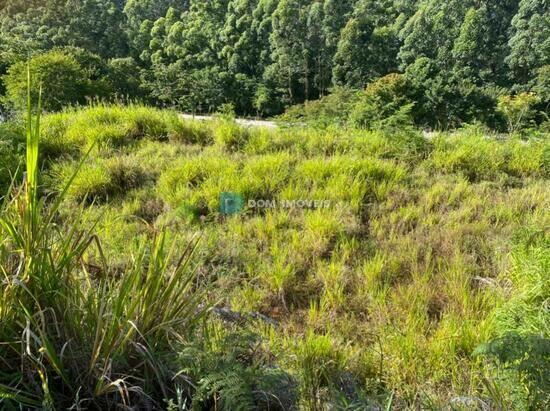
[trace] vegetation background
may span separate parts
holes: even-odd
[[[7,107],[25,105],[26,61],[30,56],[33,69],[44,80],[46,108],[55,109],[64,104],[82,104],[88,99],[129,99],[170,106],[189,112],[214,112],[224,103],[232,104],[238,114],[269,116],[281,113],[286,107],[327,96],[365,89],[368,84],[391,73],[401,73],[382,82],[382,87],[390,87],[384,98],[398,97],[391,110],[399,109],[415,123],[424,127],[446,129],[477,121],[497,129],[515,128],[547,120],[550,91],[550,6],[546,0],[423,0],[208,0],[5,0],[0,3],[0,74],[5,74],[0,85]],[[517,100],[532,110],[510,124],[503,116]],[[352,121],[364,124],[364,119],[353,116]],[[332,112],[340,108],[330,103]]]

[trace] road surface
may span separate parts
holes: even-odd
[[[260,127],[271,128],[273,129],[278,127],[276,123],[272,121],[262,120],[254,120],[238,118],[235,121],[239,124],[244,126],[251,127]],[[208,121],[213,119],[215,117],[211,116],[195,115],[195,116],[188,114],[182,114],[181,117],[185,119],[192,119],[200,121]]]

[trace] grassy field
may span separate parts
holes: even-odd
[[[541,409],[550,406],[550,321],[548,302],[550,295],[550,141],[545,134],[529,139],[495,137],[473,127],[427,139],[411,129],[390,133],[340,129],[318,130],[306,128],[246,129],[225,118],[203,123],[180,119],[176,113],[143,107],[98,106],[43,116],[36,188],[28,185],[12,189],[3,206],[0,257],[4,286],[0,294],[0,341],[0,401],[14,408],[17,403],[54,409],[69,407],[114,409],[116,403],[148,408],[244,410],[255,409],[353,410],[376,409]],[[22,152],[21,127],[13,123],[2,128],[0,185],[7,185]],[[239,193],[244,198],[244,210],[231,216],[220,213],[220,193]],[[252,201],[265,200],[270,207],[252,207]],[[303,204],[297,200],[317,200],[318,204]]]

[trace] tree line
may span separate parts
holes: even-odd
[[[5,94],[4,102],[15,101],[21,92],[17,79],[22,76],[22,64],[30,58],[35,60],[36,70],[61,87],[69,79],[77,89],[66,86],[69,102],[79,102],[85,97],[111,98],[115,95],[167,105],[194,112],[210,112],[227,103],[231,103],[239,114],[268,116],[280,113],[289,106],[322,98],[339,88],[362,90],[384,76],[399,72],[406,82],[405,92],[414,106],[415,120],[418,124],[446,127],[474,121],[497,124],[496,108],[503,99],[521,95],[537,107],[537,112],[547,113],[550,100],[550,3],[546,0],[171,0],[5,0],[0,2],[0,71],[3,75],[0,93]]]

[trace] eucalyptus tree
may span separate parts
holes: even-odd
[[[527,84],[536,78],[540,68],[550,64],[550,2],[546,0],[520,0],[517,14],[512,18],[511,36],[509,40],[510,53],[506,60],[512,72],[514,80],[521,85]]]

